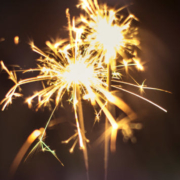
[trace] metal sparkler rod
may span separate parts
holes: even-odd
[[[81,99],[79,86],[77,84],[77,92],[76,90],[78,103],[77,107],[79,118],[81,133],[83,141],[83,146],[84,146],[82,150],[83,150],[84,160],[86,168],[87,175],[87,179],[89,179],[88,170],[88,156],[87,152],[86,139],[85,134],[84,121],[83,112],[82,105],[82,101]]]
[[[109,147],[109,139],[110,139],[107,133],[107,130],[109,126],[109,122],[108,124],[109,121],[107,117],[106,116],[105,123],[105,147],[104,162],[105,176],[105,180],[107,179],[107,175],[108,161],[108,155],[109,149],[108,151]],[[110,91],[111,89],[111,66],[110,61],[107,65],[107,90]],[[107,103],[107,107],[108,111],[110,109],[109,107],[110,105],[108,101]]]

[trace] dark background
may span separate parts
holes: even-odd
[[[128,9],[139,18],[141,42],[142,48],[141,57],[142,61],[146,62],[145,67],[147,71],[134,75],[140,84],[145,78],[148,86],[169,90],[173,94],[168,94],[163,92],[147,90],[145,96],[167,109],[169,113],[165,113],[149,104],[129,95],[122,93],[121,96],[135,110],[139,116],[138,121],[142,123],[144,129],[134,132],[138,142],[134,144],[129,141],[125,143],[120,131],[117,137],[117,151],[109,156],[108,173],[108,180],[176,180],[180,179],[180,142],[179,85],[179,60],[180,56],[179,35],[180,29],[179,2],[175,1],[151,0],[152,1],[137,0],[133,0],[133,5]],[[0,57],[10,69],[9,65],[16,64],[24,68],[36,67],[35,59],[39,57],[36,53],[32,52],[28,44],[29,40],[33,39],[36,45],[40,48],[44,48],[46,40],[59,37],[67,37],[63,29],[67,23],[65,15],[65,9],[70,7],[70,12],[72,16],[78,15],[79,11],[75,7],[77,0],[68,0],[64,1],[58,0],[33,0],[19,1],[1,0],[0,11],[0,38],[4,37],[6,41],[0,42]],[[61,141],[66,139],[73,134],[74,127],[70,123],[73,118],[73,112],[71,107],[65,102],[64,108],[59,108],[54,117],[61,122],[68,118],[68,123],[60,123],[53,129],[49,129],[47,133],[47,143],[52,149],[56,149],[57,154],[66,166],[62,167],[58,161],[49,153],[38,152],[32,155],[25,163],[21,163],[14,177],[17,180],[81,180],[86,180],[86,174],[82,153],[77,146],[73,155],[68,152],[72,142],[67,145],[62,145]],[[0,179],[5,180],[7,179],[9,168],[15,156],[28,136],[33,130],[44,126],[50,114],[47,109],[41,110],[36,113],[34,109],[30,109],[23,103],[23,99],[19,98],[10,106],[4,112],[0,112]],[[90,180],[104,180],[103,143],[97,146],[93,146],[94,141],[98,138],[103,131],[103,121],[93,127],[94,112],[91,106],[87,103],[83,102],[87,133],[87,137],[92,141],[88,146],[89,158],[89,174]],[[0,98],[1,100],[13,84],[5,73],[0,73]],[[40,89],[41,83],[35,83],[23,87],[23,92],[26,97],[31,95],[33,91]],[[128,3],[131,1],[113,0],[108,0],[108,4],[119,7]],[[20,43],[16,46],[12,40],[17,34],[20,39]],[[20,78],[26,78],[28,75],[24,75]]]

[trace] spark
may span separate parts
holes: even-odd
[[[5,38],[1,37],[0,39],[0,43],[1,42],[5,41]]]
[[[14,44],[17,44],[15,45],[19,44],[19,36],[15,36],[14,39]]]

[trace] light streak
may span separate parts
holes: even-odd
[[[41,135],[42,131],[42,129],[38,130],[34,130],[29,136],[26,141],[21,148],[15,158],[10,168],[10,176],[13,176],[17,169],[25,154],[29,148],[30,146],[36,139],[37,138]]]

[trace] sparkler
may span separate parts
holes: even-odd
[[[137,56],[136,50],[139,45],[139,41],[136,36],[138,31],[137,28],[132,26],[132,21],[137,20],[135,16],[131,14],[124,18],[119,12],[126,7],[116,10],[112,9],[105,5],[99,5],[97,0],[80,0],[78,7],[85,11],[86,15],[82,15],[77,19],[73,18],[72,23],[68,8],[66,14],[68,20],[69,40],[60,40],[53,43],[48,41],[46,43],[49,49],[46,53],[42,51],[31,42],[31,49],[42,56],[37,61],[37,68],[33,69],[24,70],[23,73],[34,71],[39,72],[39,75],[18,81],[15,70],[9,71],[2,61],[0,62],[2,69],[8,73],[9,77],[15,84],[8,92],[5,97],[1,102],[3,110],[10,104],[14,98],[22,96],[20,86],[30,83],[40,81],[43,85],[43,89],[26,99],[26,102],[30,108],[34,100],[38,99],[37,109],[46,106],[54,99],[55,103],[55,107],[52,112],[43,131],[39,135],[39,140],[33,149],[40,145],[43,150],[50,152],[58,159],[55,153],[44,143],[45,133],[47,128],[56,109],[61,102],[65,93],[69,95],[69,101],[73,104],[75,122],[77,130],[75,134],[63,143],[67,143],[71,140],[77,137],[69,152],[73,152],[75,146],[79,141],[79,147],[83,151],[86,169],[88,170],[88,156],[86,144],[90,141],[85,137],[85,131],[83,113],[82,100],[90,100],[92,105],[98,104],[101,110],[97,113],[96,120],[102,111],[106,116],[105,143],[105,172],[107,169],[107,163],[109,136],[111,140],[111,150],[115,151],[115,142],[118,129],[121,129],[125,139],[131,138],[133,141],[133,133],[132,129],[140,129],[141,125],[131,122],[138,117],[129,106],[119,97],[110,92],[111,87],[127,93],[132,94],[152,104],[166,112],[166,110],[153,102],[141,96],[123,88],[123,84],[137,87],[142,91],[145,89],[157,89],[155,88],[149,88],[144,86],[144,81],[142,85],[122,81],[122,73],[124,69],[127,71],[129,66],[133,66],[140,70],[144,70]],[[115,119],[109,109],[109,102],[123,111],[128,116],[122,119]],[[110,82],[115,82],[122,85],[114,85]],[[117,61],[118,58],[122,61]]]
[[[98,52],[103,54],[102,59],[107,63],[114,66],[113,67],[114,70],[116,62],[115,59],[117,52],[124,60],[124,55],[128,53],[128,54],[133,55],[134,47],[137,47],[139,45],[139,41],[136,36],[138,32],[136,27],[131,26],[132,21],[138,19],[134,15],[130,14],[126,18],[118,13],[126,7],[125,6],[117,10],[108,7],[106,4],[102,5],[98,5],[97,0],[81,0],[78,6],[86,12],[86,16],[81,15],[79,21],[84,24],[81,27],[85,36],[85,43],[89,44],[91,48],[88,49],[91,50],[95,48]]]

